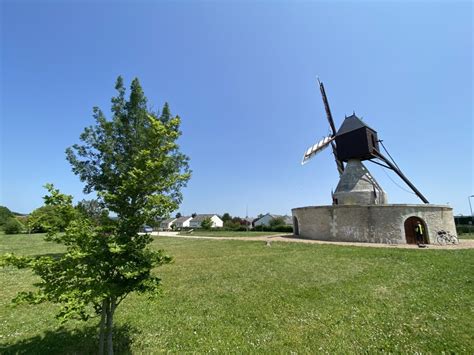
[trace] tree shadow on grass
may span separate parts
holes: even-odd
[[[57,253],[50,253],[36,254],[32,256],[37,257],[50,257],[54,259],[58,259],[62,257],[65,253],[64,252],[60,253],[59,252]]]
[[[44,334],[20,341],[13,344],[0,344],[0,354],[94,354],[98,353],[98,327],[85,327],[78,330],[69,330],[62,328],[52,331],[46,331]],[[131,339],[130,335],[135,331],[131,326],[126,325],[114,327],[114,351],[118,354],[131,354]]]

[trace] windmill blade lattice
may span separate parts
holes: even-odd
[[[322,139],[322,140],[308,148],[303,157],[302,164],[303,165],[305,164],[318,153],[325,149],[327,147],[332,143],[335,138],[334,136],[329,136]]]

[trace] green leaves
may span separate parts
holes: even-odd
[[[177,208],[182,199],[180,189],[185,186],[190,177],[188,157],[179,152],[177,140],[181,134],[179,127],[181,121],[178,116],[172,117],[168,103],[164,105],[161,116],[146,109],[146,100],[138,79],[133,80],[129,100],[125,100],[125,92],[122,78],[118,77],[116,85],[118,96],[112,98],[112,120],[108,121],[98,108],[93,109],[97,125],[86,128],[81,135],[82,145],[74,145],[67,150],[67,158],[71,164],[75,173],[86,183],[85,192],[96,191],[107,208],[121,217],[131,215],[137,219],[137,226],[154,217],[168,214]]]

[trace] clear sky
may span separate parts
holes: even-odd
[[[305,150],[329,132],[316,80],[317,76],[323,79],[337,127],[353,110],[374,128],[402,170],[432,203],[451,205],[455,214],[469,214],[468,196],[473,194],[473,7],[471,2],[412,2],[184,1],[2,1],[1,5],[1,178],[0,203],[15,211],[27,213],[42,205],[43,185],[51,181],[64,192],[82,200],[82,184],[65,159],[65,148],[76,143],[84,127],[93,123],[92,107],[96,105],[109,113],[115,78],[122,74],[128,86],[134,77],[139,77],[150,105],[157,109],[167,100],[173,113],[182,116],[181,150],[190,156],[193,176],[184,192],[181,213],[229,213],[242,216],[263,213],[291,214],[291,208],[309,205],[331,204],[331,190],[337,186],[338,174],[329,149],[304,166],[299,165]],[[388,176],[404,189],[409,190],[396,175],[368,162],[368,168],[387,192],[390,203],[421,203],[417,197],[394,184]]]

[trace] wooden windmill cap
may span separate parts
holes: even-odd
[[[377,132],[376,131],[366,124],[358,117],[357,117],[354,112],[351,116],[347,117],[346,117],[338,131],[337,130],[336,136],[339,136],[361,128],[367,128],[373,131],[373,132]]]

